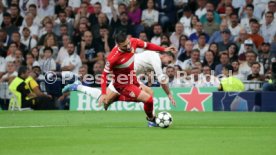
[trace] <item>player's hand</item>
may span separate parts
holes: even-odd
[[[168,97],[173,106],[176,107],[176,103],[172,95],[170,95],[172,94],[168,95]]]
[[[165,52],[167,52],[171,51],[172,53],[176,53],[177,51],[175,47],[171,46],[166,48],[165,47]]]
[[[99,105],[100,108],[103,104],[105,104],[106,99],[106,95],[104,94],[102,95],[101,95],[98,101]]]

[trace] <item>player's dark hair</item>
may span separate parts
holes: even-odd
[[[125,42],[127,38],[127,36],[125,32],[119,32],[117,35],[116,33],[115,40],[117,44]]]
[[[174,61],[175,59],[175,55],[170,51],[166,52],[162,52],[159,54],[164,55],[162,54],[169,56],[173,58]]]

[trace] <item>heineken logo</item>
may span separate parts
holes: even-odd
[[[176,102],[177,106],[175,107],[171,104],[169,99],[162,88],[153,88],[154,94],[154,109],[157,111],[168,111],[172,110],[179,111],[212,111],[213,109],[212,97],[212,93],[218,89],[214,87],[202,88],[198,88],[194,87],[192,88],[171,88],[171,91]],[[100,111],[104,110],[103,107],[99,107],[97,99],[90,96],[81,92],[73,91],[70,95],[70,110],[77,111]],[[115,111],[143,111],[143,103],[131,102],[125,102],[119,101],[114,103],[110,106],[108,110]],[[135,95],[131,93],[130,96]]]

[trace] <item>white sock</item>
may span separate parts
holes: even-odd
[[[101,90],[96,88],[88,87],[89,86],[78,85],[77,88],[77,90],[86,94],[93,97],[94,99],[98,99],[99,98],[101,94]]]

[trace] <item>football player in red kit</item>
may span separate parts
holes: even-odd
[[[162,52],[169,51],[173,51],[176,49],[173,47],[163,48],[163,47],[134,38],[127,38],[126,34],[122,33],[118,33],[115,37],[115,40],[117,44],[112,50],[108,56],[104,71],[102,74],[102,81],[101,86],[102,90],[102,94],[99,100],[100,103],[106,103],[106,92],[107,76],[111,71],[114,76],[113,80],[114,86],[120,95],[118,100],[123,101],[129,101],[144,102],[144,110],[147,116],[148,124],[149,128],[150,127],[156,126],[155,119],[153,112],[153,96],[143,90],[140,89],[140,85],[138,82],[134,69],[134,54],[137,48],[142,48],[154,51],[158,51]]]

